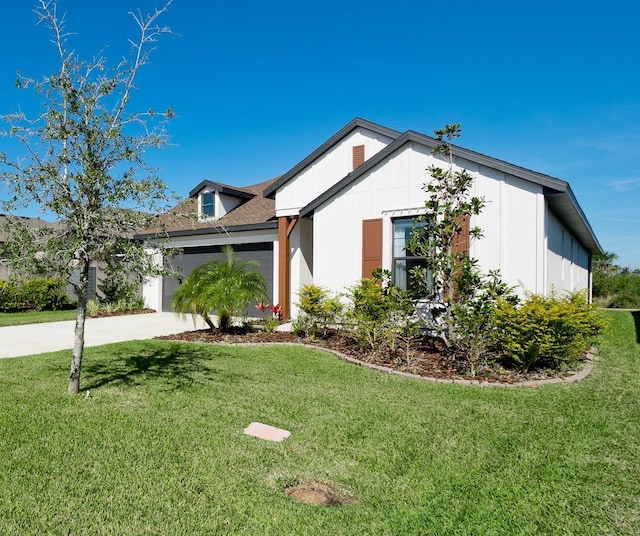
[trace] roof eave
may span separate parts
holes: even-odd
[[[239,189],[233,188],[227,185],[208,180],[204,180],[189,192],[189,197],[191,198],[196,196],[204,189],[208,187],[217,192],[243,199],[250,199],[255,197],[257,195]]]
[[[576,236],[583,245],[594,254],[603,253],[602,248],[568,183],[562,180],[537,172],[460,147],[454,146],[452,150],[454,156],[472,161],[476,163],[517,177],[542,186],[545,197],[548,201],[551,209]],[[367,173],[408,142],[416,142],[431,148],[435,147],[439,142],[434,138],[412,131],[407,131],[390,144],[300,210],[299,217],[311,217],[316,209],[325,203],[363,175]]]
[[[163,239],[186,236],[193,236],[211,234],[230,234],[240,232],[266,230],[277,229],[277,221],[270,221],[261,223],[234,225],[226,227],[211,227],[163,232],[134,235],[134,238],[140,240],[159,239]]]

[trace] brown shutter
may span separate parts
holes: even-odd
[[[454,236],[453,240],[452,249],[454,253],[461,253],[467,256],[469,255],[470,241],[470,220],[469,215],[460,219],[461,230]]]
[[[364,145],[360,145],[356,146],[353,146],[353,169],[355,169],[363,163],[365,158],[364,157]]]
[[[362,221],[362,278],[371,278],[371,272],[376,268],[382,268],[382,219],[370,219]]]

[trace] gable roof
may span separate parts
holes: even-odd
[[[578,203],[568,183],[559,179],[540,173],[457,146],[452,146],[453,155],[534,183],[543,187],[543,192],[551,210],[589,251],[602,254],[603,250],[584,213]],[[318,208],[382,162],[408,143],[415,142],[431,149],[441,143],[434,138],[409,130],[398,137],[389,145],[374,155],[338,182],[300,210],[300,217],[308,217]]]
[[[134,238],[142,239],[160,236],[167,237],[225,233],[231,231],[256,230],[278,228],[275,219],[275,203],[273,199],[266,198],[262,195],[265,189],[278,179],[274,178],[257,184],[240,188],[230,187],[233,191],[242,192],[248,196],[248,200],[218,219],[212,220],[200,220],[198,216],[198,202],[197,197],[190,197],[181,202],[166,213],[157,216],[155,225],[148,229],[141,230]],[[198,186],[190,192],[199,192]]]
[[[277,190],[323,155],[354,130],[358,128],[363,128],[388,137],[394,139],[398,138],[401,134],[399,131],[356,117],[320,146],[272,184],[264,192],[264,197],[274,198]]]
[[[258,194],[250,192],[246,189],[232,186],[208,180],[204,180],[189,192],[189,197],[196,197],[203,189],[207,188],[211,191],[215,191],[224,194],[238,198],[245,199],[250,199]]]

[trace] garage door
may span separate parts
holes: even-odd
[[[256,260],[259,264],[258,270],[265,278],[269,300],[273,298],[273,242],[267,243],[232,245],[236,256],[243,261]],[[223,258],[222,246],[203,246],[205,247],[185,248],[182,254],[171,257],[168,261],[175,267],[182,270],[182,278],[186,278],[195,268],[211,260]],[[163,281],[163,290],[162,311],[172,311],[171,300],[179,282],[173,278],[165,277]],[[251,315],[255,310],[252,305],[246,312]]]

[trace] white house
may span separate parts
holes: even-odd
[[[440,156],[431,153],[438,140],[412,131],[402,133],[357,117],[279,178],[241,189],[210,181],[200,182],[187,200],[174,209],[165,222],[171,245],[182,248],[182,254],[170,260],[185,273],[218,254],[223,244],[232,244],[241,257],[259,259],[273,302],[279,302],[288,316],[295,317],[298,288],[312,282],[337,292],[350,286],[377,266],[391,270],[396,284],[405,285],[407,269],[417,260],[407,256],[404,247],[414,217],[425,212],[426,194],[422,187],[430,178],[426,168],[432,165],[445,166]],[[463,243],[471,256],[477,259],[483,271],[499,270],[504,281],[523,292],[544,293],[591,289],[591,256],[603,251],[567,182],[459,147],[453,147],[454,164],[474,175],[474,195],[484,197],[487,206],[469,224],[483,229],[484,238]],[[143,290],[148,307],[170,311],[170,299],[177,282],[167,279],[149,281]],[[140,238],[153,239],[148,233]]]

